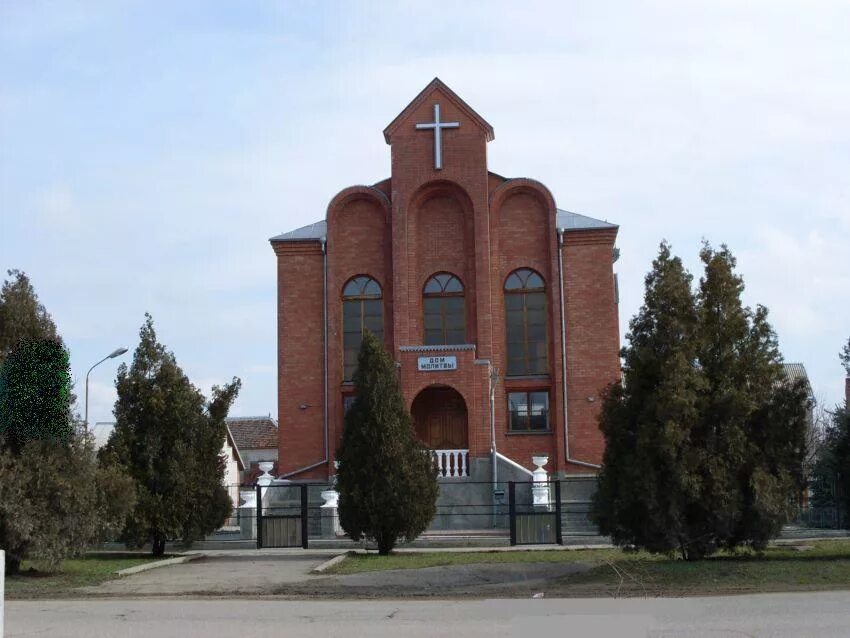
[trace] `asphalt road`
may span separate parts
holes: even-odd
[[[466,638],[513,636],[529,637],[552,631],[564,636],[647,636],[669,638],[680,636],[713,638],[751,636],[832,638],[850,636],[850,591],[677,599],[583,599],[439,601],[299,601],[243,599],[149,599],[137,600],[93,599],[78,601],[7,601],[6,616],[6,638],[57,636],[64,638],[126,637],[131,638],[207,638],[243,636],[329,637],[334,636],[404,637],[462,636]]]

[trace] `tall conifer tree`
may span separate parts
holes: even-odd
[[[753,311],[741,304],[742,280],[734,271],[735,259],[725,246],[716,252],[706,244],[700,254],[706,270],[695,298],[690,290],[691,279],[664,243],[647,279],[644,305],[630,324],[629,344],[623,351],[624,381],[609,387],[600,417],[607,445],[595,503],[596,519],[602,532],[611,535],[616,544],[637,546],[658,552],[678,551],[685,559],[699,559],[722,547],[733,548],[742,544],[760,549],[777,534],[789,514],[789,506],[801,484],[805,444],[807,400],[804,384],[785,382],[776,338],[762,306]]]
[[[229,515],[232,506],[223,483],[224,463],[221,452],[225,436],[224,418],[240,387],[238,378],[223,388],[213,387],[213,399],[208,405],[200,391],[193,386],[176,362],[174,355],[158,342],[151,317],[147,314],[131,367],[120,365],[116,384],[118,397],[115,408],[116,425],[102,454],[126,468],[136,483],[137,503],[122,532],[122,540],[130,546],[140,546],[150,541],[154,555],[162,555],[168,539],[179,539],[188,544],[216,530]]]
[[[790,513],[789,508],[795,493],[802,487],[807,407],[807,391],[803,382],[790,383],[785,379],[776,336],[767,319],[768,310],[760,305],[754,311],[742,303],[743,279],[735,273],[736,260],[726,246],[714,251],[706,242],[699,254],[705,269],[698,291],[699,323],[698,358],[706,385],[701,401],[701,420],[694,436],[709,453],[705,460],[702,502],[718,546],[731,547],[744,544],[760,549],[780,532]]]
[[[690,435],[699,417],[697,406],[701,380],[694,365],[697,316],[690,277],[679,258],[671,256],[669,245],[663,242],[650,273],[646,276],[644,304],[631,322],[627,339],[631,345],[623,349],[624,383],[611,386],[604,398],[601,421],[606,447],[595,500],[596,521],[602,533],[611,536],[616,544],[636,546],[659,552],[678,550],[687,556],[692,551],[693,539],[701,534],[700,521],[689,516],[699,495],[699,450],[691,446]]]
[[[18,271],[9,271],[14,279],[5,282],[0,290],[0,545],[6,552],[6,573],[15,573],[25,558],[35,559],[56,566],[61,559],[80,553],[119,530],[134,501],[132,485],[128,477],[114,467],[104,467],[96,462],[93,440],[79,421],[73,417],[69,357],[50,316],[41,304],[28,278]]]
[[[413,540],[426,529],[435,514],[438,488],[432,454],[415,436],[410,415],[405,406],[393,361],[375,336],[367,332],[362,341],[354,381],[357,393],[356,399],[346,415],[343,435],[336,457],[340,464],[337,476],[340,525],[355,542],[364,537],[374,539],[381,555],[386,555],[392,550],[398,539]]]

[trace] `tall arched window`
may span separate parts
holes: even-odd
[[[506,332],[507,350],[507,375],[521,375],[542,374],[548,372],[548,358],[545,284],[541,276],[531,269],[521,268],[511,273],[505,281]]]
[[[357,366],[357,360],[364,331],[368,328],[379,340],[383,340],[382,290],[378,282],[367,276],[358,276],[351,279],[345,286],[343,290],[343,377],[346,381],[352,379]]]
[[[465,327],[465,309],[463,285],[457,277],[449,273],[440,273],[431,277],[425,285],[423,292],[424,338],[424,345],[453,345],[465,343],[466,338]]]

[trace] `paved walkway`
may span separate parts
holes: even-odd
[[[312,552],[299,549],[295,550],[206,551],[203,558],[187,563],[154,569],[106,582],[97,586],[81,588],[81,593],[112,596],[230,594],[248,595],[253,594],[267,594],[294,583],[304,582],[314,578],[309,572],[334,554],[326,552]]]
[[[119,636],[125,638],[231,638],[238,636],[334,637],[411,638],[442,636],[462,636],[466,638],[500,638],[506,636],[599,636],[671,638],[715,638],[751,636],[836,638],[847,636],[850,625],[850,591],[680,599],[582,599],[542,600],[370,601],[200,600],[149,600],[13,601],[7,604],[6,638],[53,636],[72,638]]]

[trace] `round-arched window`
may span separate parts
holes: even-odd
[[[343,378],[347,381],[352,379],[357,366],[357,360],[364,332],[369,329],[379,340],[383,340],[383,325],[382,292],[380,284],[370,277],[361,275],[353,278],[347,282],[343,289],[342,297],[343,315]]]
[[[453,345],[464,344],[466,339],[465,322],[465,305],[463,284],[456,276],[449,273],[438,273],[431,277],[426,283],[423,290],[423,311],[424,345]]]
[[[547,319],[545,282],[537,272],[528,268],[521,268],[512,272],[506,279],[504,288],[505,296],[507,354],[507,375],[522,375],[543,374],[548,371]]]

